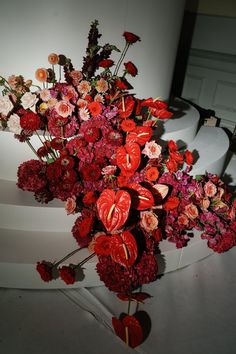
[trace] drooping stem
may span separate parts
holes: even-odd
[[[78,266],[81,266],[91,259],[96,255],[95,252],[93,253],[87,257],[78,264]]]
[[[82,249],[84,247],[79,247],[81,248],[78,248],[68,254],[56,263],[55,262],[54,267],[57,267],[58,265],[66,260],[71,257]]]

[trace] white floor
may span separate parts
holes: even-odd
[[[154,284],[147,285],[144,290],[154,297],[147,301],[142,310],[146,310],[151,317],[152,327],[150,334],[145,342],[134,351],[126,347],[110,330],[110,313],[118,314],[120,310],[126,311],[125,307],[114,300],[114,296],[103,287],[88,290],[89,296],[94,297],[95,301],[89,312],[85,310],[86,302],[81,301],[83,290],[61,291],[39,291],[12,289],[0,289],[0,354],[77,354],[110,353],[115,354],[136,352],[150,354],[234,354],[236,350],[236,308],[235,304],[236,288],[236,247],[228,252],[220,255],[215,254],[186,268],[167,274]],[[234,155],[225,171],[232,187],[236,185],[236,159]]]

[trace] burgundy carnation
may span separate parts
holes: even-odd
[[[61,266],[63,267],[59,268],[59,273],[61,278],[67,285],[74,284],[75,280],[75,271],[73,267],[69,266]]]
[[[124,63],[124,65],[126,70],[130,75],[134,77],[138,74],[138,70],[136,66],[130,61],[126,63]]]
[[[47,184],[47,181],[45,173],[46,169],[45,163],[42,162],[38,160],[30,160],[23,163],[19,166],[17,174],[18,178],[17,186],[23,190],[34,192],[44,189]]]
[[[41,262],[37,262],[36,270],[37,270],[41,277],[45,282],[48,282],[52,280],[53,278],[53,274],[52,272],[53,268],[53,264],[49,262],[43,261]]]

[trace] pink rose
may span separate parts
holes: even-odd
[[[75,198],[71,197],[67,198],[67,199],[65,203],[65,209],[67,213],[67,215],[73,214],[75,212],[76,206],[76,202]]]
[[[216,186],[210,181],[209,181],[205,184],[204,189],[204,191],[207,197],[212,197],[216,194],[217,190]]]
[[[150,159],[157,158],[160,156],[161,152],[161,146],[156,143],[154,142],[156,141],[149,141],[151,142],[146,142],[145,147],[142,151],[143,154],[147,155]]]
[[[195,219],[198,215],[198,210],[196,206],[197,205],[195,205],[192,203],[191,203],[185,206],[185,214],[191,219]]]
[[[72,105],[67,101],[63,100],[56,103],[55,108],[56,111],[60,116],[65,118],[71,115],[74,109],[73,105]]]
[[[148,232],[150,232],[156,229],[157,229],[158,225],[158,218],[153,212],[149,211],[145,211],[140,213],[141,220],[140,224],[143,229]]]

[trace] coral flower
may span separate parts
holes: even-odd
[[[145,176],[148,181],[156,181],[156,180],[159,176],[159,172],[157,168],[152,166],[151,166],[147,168],[145,172]]]
[[[96,88],[97,92],[102,93],[106,92],[108,89],[108,85],[107,81],[102,78],[100,79],[96,82]]]
[[[46,69],[44,68],[38,68],[35,73],[35,77],[38,81],[42,82],[46,82],[47,80],[48,74]]]
[[[53,53],[50,53],[52,54],[49,54],[48,58],[48,62],[53,65],[54,65],[58,64],[59,60],[59,58],[57,54]]]
[[[101,112],[102,111],[102,107],[100,103],[98,102],[92,102],[88,104],[88,108],[92,116],[94,117],[98,116]]]

